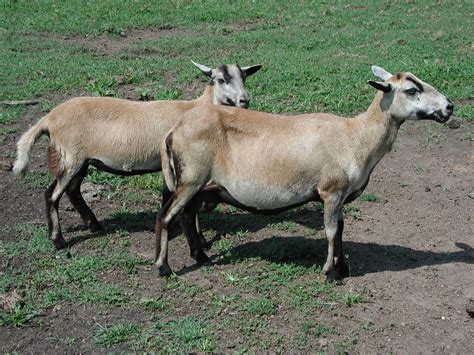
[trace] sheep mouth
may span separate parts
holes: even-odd
[[[444,113],[440,110],[437,110],[430,113],[428,113],[424,111],[419,111],[417,112],[417,116],[419,120],[433,120],[440,123],[445,123],[450,117],[452,113],[453,112]]]
[[[236,107],[235,103],[231,100],[232,99],[227,98],[225,103],[224,104],[225,106],[229,106]]]

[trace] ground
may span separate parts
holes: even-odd
[[[466,352],[474,346],[474,323],[465,310],[468,300],[474,298],[474,244],[472,216],[473,204],[474,168],[472,144],[472,122],[454,117],[455,124],[445,125],[429,122],[406,122],[402,127],[393,149],[376,168],[363,197],[348,206],[345,213],[344,252],[352,274],[339,286],[326,284],[318,273],[324,261],[326,247],[320,210],[316,204],[273,217],[256,217],[231,208],[223,208],[204,218],[204,228],[216,241],[209,253],[212,264],[198,268],[189,256],[182,234],[171,241],[170,264],[178,276],[169,280],[161,279],[152,263],[154,214],[159,204],[159,194],[151,193],[136,203],[131,200],[125,208],[124,196],[130,196],[132,188],[125,185],[114,195],[106,184],[91,197],[92,208],[110,231],[105,235],[92,235],[78,228],[79,218],[65,197],[61,202],[61,219],[66,238],[76,240],[68,254],[47,249],[50,256],[64,262],[68,259],[96,253],[100,238],[108,238],[104,246],[115,248],[117,235],[127,237],[126,249],[141,260],[130,275],[113,269],[98,273],[98,280],[125,287],[126,299],[106,307],[69,298],[61,299],[21,326],[3,325],[0,337],[3,351],[97,351],[100,347],[118,351],[158,348],[152,342],[155,334],[170,334],[166,349],[237,351],[266,349],[272,351],[300,350],[374,352]],[[14,243],[24,234],[13,232],[18,225],[44,226],[43,205],[43,190],[33,183],[22,183],[8,171],[2,171],[1,178],[2,241]],[[32,171],[45,171],[45,148],[48,143],[44,140],[35,147],[32,160]],[[12,263],[17,273],[31,267],[35,254],[3,263],[3,274],[8,273]],[[37,117],[39,108],[31,106],[13,128],[22,133]],[[193,332],[193,324],[200,330],[199,343],[176,343],[180,338],[178,330]],[[6,287],[4,295],[28,299],[28,282],[19,288],[14,283]],[[17,135],[7,136],[0,153],[13,150]],[[119,335],[107,344],[107,340],[117,323]],[[114,214],[119,210],[133,213]],[[93,184],[87,182],[86,187],[93,189]]]

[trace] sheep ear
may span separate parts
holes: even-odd
[[[249,76],[255,73],[260,69],[262,68],[262,65],[254,65],[252,66],[242,67],[241,69],[244,73],[245,71],[246,76]]]
[[[384,69],[378,66],[373,65],[371,68],[374,75],[385,81],[389,79],[392,75]]]
[[[368,83],[369,84],[378,90],[382,91],[386,93],[390,92],[392,89],[392,88],[391,84],[382,82],[380,82],[369,80]]]
[[[206,66],[195,62],[191,60],[192,63],[205,75],[209,77],[213,76],[212,75],[212,69]]]

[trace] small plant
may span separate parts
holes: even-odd
[[[25,176],[25,177],[22,181],[22,183],[26,183],[33,186],[34,187],[40,189],[44,189],[48,187],[49,185],[53,180],[52,175],[48,172],[28,172]]]
[[[92,80],[85,85],[86,89],[91,92],[92,95],[97,96],[116,96],[116,89],[118,85],[116,79],[99,79],[97,80]]]
[[[176,100],[181,98],[182,96],[182,92],[178,90],[172,89],[170,89],[160,88],[158,92],[156,93],[155,98],[159,100]]]
[[[163,300],[159,298],[153,298],[143,297],[139,300],[139,304],[145,308],[152,311],[159,310],[159,311],[164,310],[166,306],[166,302]]]
[[[235,243],[231,240],[227,239],[219,239],[215,244],[215,246],[220,253],[225,253],[229,251],[233,248],[235,247]]]
[[[298,229],[298,224],[292,221],[281,221],[283,222],[279,222],[271,224],[268,227],[277,229],[278,230],[296,232]]]
[[[135,90],[136,94],[138,95],[138,99],[142,101],[149,101],[151,98],[150,91],[151,93],[150,89],[146,88],[137,87]]]
[[[248,237],[250,234],[251,233],[247,230],[243,231],[244,230],[238,230],[235,234],[237,238],[241,239],[244,238]]]
[[[133,187],[143,189],[151,190],[161,194],[164,182],[160,174],[147,174],[145,175],[139,175],[133,176],[128,179],[127,185]]]
[[[350,307],[356,304],[362,303],[364,302],[364,298],[361,294],[354,292],[352,290],[342,295],[342,303],[343,303]]]
[[[8,134],[12,133],[16,133],[17,130],[13,128],[0,128],[0,143],[1,145],[4,141],[7,135]]]
[[[242,305],[241,304],[241,309],[245,312],[249,314],[262,316],[266,315],[270,315],[274,313],[276,306],[274,302],[270,299],[266,298],[255,298],[244,301]]]
[[[33,318],[39,314],[39,311],[34,311],[28,306],[17,303],[15,307],[11,313],[2,311],[0,311],[0,325],[12,325],[16,327],[20,327],[26,324]]]
[[[2,107],[2,109],[0,112],[0,123],[3,124],[7,124],[15,122],[23,113],[25,110],[25,108],[21,106],[15,106],[7,108],[6,109]]]
[[[103,326],[97,322],[97,328],[93,337],[93,342],[97,345],[103,347],[110,347],[113,345],[121,343],[128,341],[132,338],[140,334],[140,330],[137,325],[133,324],[122,324],[110,326]]]
[[[350,203],[344,206],[344,211],[356,219],[361,219],[361,216],[359,207],[354,203]]]
[[[226,278],[226,282],[231,285],[236,283],[241,280],[239,276],[232,273],[233,272],[227,272],[229,273],[225,273]]]
[[[365,193],[360,196],[360,200],[368,202],[376,202],[380,199],[374,194],[369,193]]]
[[[155,329],[158,330],[161,336],[168,339],[168,344],[165,348],[165,351],[174,353],[178,352],[198,350],[208,352],[212,351],[216,348],[215,341],[210,330],[209,322],[194,316],[191,316],[182,318],[165,323],[159,322],[155,324]]]

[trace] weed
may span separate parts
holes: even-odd
[[[159,298],[153,298],[143,297],[139,300],[139,304],[145,308],[145,309],[154,311],[158,310],[161,311],[165,309],[166,307],[166,302],[163,300]]]
[[[143,189],[154,191],[161,194],[163,187],[163,181],[161,175],[157,174],[147,174],[145,175],[138,175],[130,177],[127,183],[128,186]]]
[[[19,117],[23,114],[25,110],[24,107],[20,106],[13,106],[5,109],[0,110],[0,124],[7,124],[12,123],[18,120]]]
[[[92,95],[97,96],[116,96],[117,94],[116,89],[118,85],[117,81],[114,79],[108,79],[100,78],[102,79],[93,80],[89,81],[85,86],[85,87]]]
[[[135,90],[136,94],[137,93],[139,100],[144,101],[150,101],[148,100],[152,99],[150,89],[137,87]]]
[[[46,189],[50,184],[53,180],[52,175],[48,172],[27,172],[27,173],[21,183],[25,183],[31,185],[36,188],[41,189]]]
[[[273,223],[267,226],[270,228],[273,228],[278,230],[295,232],[298,231],[298,224],[292,221],[280,221],[282,222]]]
[[[99,346],[108,348],[113,345],[125,342],[130,340],[140,334],[140,329],[136,324],[127,323],[109,326],[103,326],[97,322],[95,332],[92,339],[95,344]]]
[[[211,333],[209,322],[194,316],[189,316],[165,323],[159,322],[155,324],[155,329],[159,331],[160,335],[168,340],[168,345],[164,347],[165,351],[175,352],[178,351],[193,351],[197,350],[209,352],[214,350],[216,346],[215,341]]]
[[[239,231],[235,232],[235,236],[239,239],[242,239],[247,237],[250,236],[250,232],[247,230],[243,231],[245,230],[237,230]]]
[[[0,144],[4,143],[5,139],[7,135],[12,133],[16,133],[17,130],[13,128],[4,128],[0,127]]]
[[[350,307],[357,304],[362,303],[364,302],[364,298],[361,294],[354,292],[352,290],[346,293],[341,296],[341,302]]]
[[[14,309],[11,313],[0,310],[0,325],[12,325],[16,327],[20,327],[23,326],[40,313],[40,312],[32,310],[29,306],[22,305],[17,303]]]
[[[347,213],[355,219],[361,219],[361,215],[359,207],[354,203],[353,202],[348,204],[343,207],[345,213]]]
[[[125,184],[127,179],[121,176],[101,171],[91,167],[85,181],[89,181],[95,184],[102,185],[106,185],[111,186],[117,188]]]
[[[360,200],[368,202],[376,202],[380,199],[377,196],[377,195],[370,193],[364,193],[360,196]]]
[[[276,305],[271,299],[265,298],[251,298],[253,299],[248,299],[243,302],[240,307],[245,312],[252,315],[264,316],[265,315],[270,315],[274,313]]]

